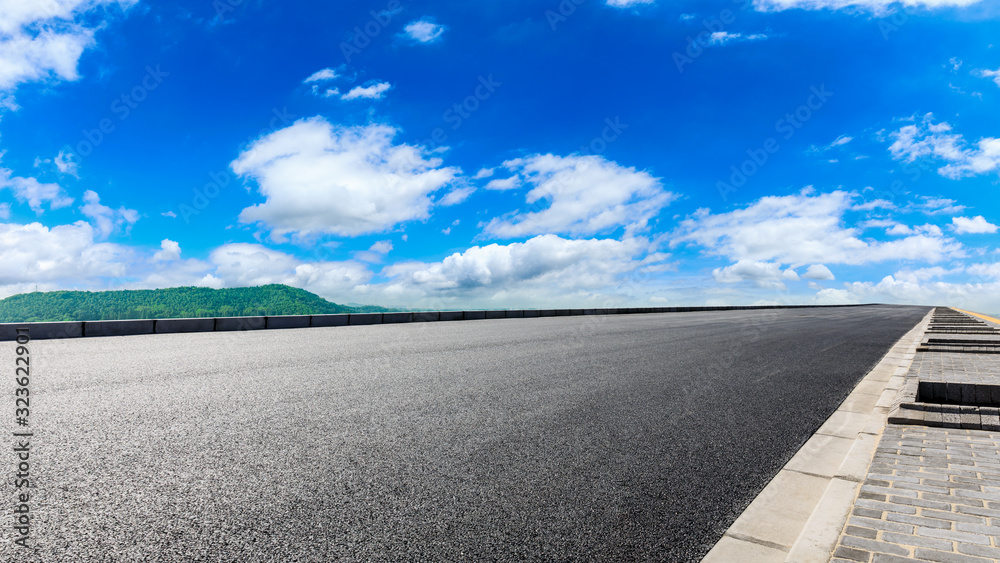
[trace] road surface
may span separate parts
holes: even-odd
[[[31,549],[15,546],[10,525],[3,526],[0,561],[382,561],[699,560],[755,496],[887,350],[929,310],[923,307],[859,307],[517,319],[221,333],[181,334],[31,341]],[[16,460],[9,448],[2,466],[11,505]],[[15,343],[1,343],[5,373],[13,373]],[[0,390],[13,416],[14,378],[4,377]]]

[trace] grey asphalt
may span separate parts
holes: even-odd
[[[14,546],[9,525],[1,527],[0,561],[698,561],[740,513],[887,350],[929,310],[923,307],[870,307],[542,318],[222,333],[180,334],[37,341],[31,343],[33,523],[30,551]],[[4,371],[14,371],[14,343],[1,343]],[[10,493],[15,461],[9,452],[0,464]],[[3,377],[0,390],[13,411],[13,377]]]

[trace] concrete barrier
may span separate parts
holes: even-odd
[[[225,317],[216,319],[215,328],[216,331],[234,331],[257,330],[266,328],[265,316],[248,316],[246,317]]]
[[[311,316],[310,327],[329,327],[344,326],[348,325],[349,318],[349,314],[328,314],[324,315],[315,315]]]
[[[413,318],[413,314],[409,312],[397,312],[393,313],[384,313],[382,322],[385,324],[394,323],[407,323],[412,322]]]
[[[349,325],[365,325],[382,324],[382,313],[351,313],[349,316]]]
[[[310,325],[310,315],[282,315],[280,316],[266,316],[266,328],[269,329],[308,328]]]
[[[147,320],[94,321],[85,321],[83,328],[83,335],[87,337],[104,336],[117,336],[154,334],[154,319]]]
[[[36,323],[4,324],[0,325],[0,341],[15,341],[17,337],[17,328],[28,328],[28,335],[31,340],[36,340],[80,337],[83,336],[83,322],[74,322],[52,322]]]
[[[319,315],[304,315],[175,319],[28,323],[0,323],[0,341],[15,340],[17,327],[28,327],[30,339],[46,339],[167,333],[253,330],[269,328],[295,328],[411,322],[425,322],[482,319],[519,318],[531,318],[555,316],[718,311],[807,308],[859,307],[873,304],[852,304],[848,305],[776,305],[664,307],[542,310],[476,311],[436,311],[409,313],[362,313]]]
[[[215,330],[215,318],[189,318],[185,319],[156,319],[154,326],[154,333],[177,333],[200,332],[211,332]]]

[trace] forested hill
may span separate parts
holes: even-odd
[[[267,285],[258,287],[215,289],[196,287],[184,287],[152,290],[72,291],[36,292],[16,295],[0,300],[0,322],[27,322],[175,318],[268,315],[324,314],[389,310],[373,306],[351,307],[332,303],[308,291],[283,285]]]

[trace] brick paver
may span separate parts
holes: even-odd
[[[898,425],[891,424],[886,427],[867,476],[834,556],[851,561],[870,562],[877,553],[925,561],[990,561],[1000,558],[1000,432]]]
[[[887,424],[830,562],[888,563],[914,561],[982,563],[1000,560],[1000,422],[995,407],[975,406],[995,404],[987,393],[1000,384],[1000,354],[947,351],[948,343],[918,351],[906,375],[907,384],[896,401],[917,401],[906,408],[929,413],[906,424]],[[926,334],[924,338],[968,339],[997,341],[997,336]],[[938,325],[962,322],[952,311],[937,309]],[[965,391],[965,397],[946,397],[948,391]],[[915,398],[917,387],[922,385],[921,399]],[[942,404],[951,401],[963,404]]]

